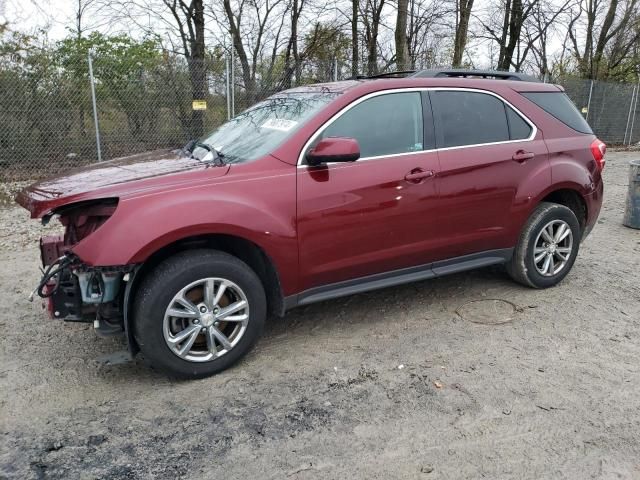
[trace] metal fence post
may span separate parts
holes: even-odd
[[[631,116],[633,110],[636,93],[636,86],[634,85],[632,93],[631,101],[629,105],[629,109],[625,131],[623,141],[623,145],[627,143],[627,136],[630,124]]]
[[[338,81],[338,61],[337,57],[334,57],[334,70],[333,81],[336,82]]]
[[[230,71],[231,79],[230,85],[231,101],[231,118],[235,117],[235,76],[234,53],[234,47],[232,42],[231,51]]]
[[[590,88],[589,92],[587,108],[586,117],[586,121],[588,122],[590,112],[590,108],[592,96],[593,88],[594,81],[592,79],[590,83]]]
[[[225,56],[225,70],[226,92],[226,98],[227,116],[227,120],[231,120],[231,111],[230,104],[231,106],[230,87],[230,73],[229,68],[230,64],[228,56]]]
[[[631,125],[629,135],[628,146],[630,146],[632,142],[632,138],[635,120],[638,102],[638,97],[640,93],[640,85],[639,83],[636,87],[636,94],[635,103],[633,108],[633,112],[631,121]]]
[[[98,162],[102,161],[99,127],[97,109],[95,90],[95,83],[93,74],[92,57],[92,52],[93,51],[89,50],[88,55],[88,61],[89,75],[91,90],[93,111],[94,121],[96,140],[97,154]]]

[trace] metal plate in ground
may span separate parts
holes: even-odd
[[[460,317],[474,323],[490,325],[495,325],[507,323],[513,320],[518,309],[516,305],[509,301],[498,299],[483,299],[468,302],[457,309],[456,312]]]
[[[125,350],[121,350],[100,355],[96,359],[97,362],[104,365],[119,365],[129,363],[133,361],[131,356],[129,352]]]

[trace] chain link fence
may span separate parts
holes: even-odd
[[[640,110],[638,104],[639,85],[569,78],[557,82],[563,86],[568,95],[582,112],[597,136],[606,143],[610,145],[634,145],[640,143]]]
[[[155,149],[182,146],[190,139],[223,123],[227,119],[225,73],[215,64],[199,65],[206,79],[206,94],[198,99],[206,102],[206,110],[193,103],[192,86],[193,66],[177,59],[146,65],[131,64],[121,65],[95,57],[92,62],[93,78],[91,83],[88,58],[71,66],[57,63],[37,67],[19,64],[0,66],[0,139],[0,181],[43,177],[93,162]]]
[[[155,149],[179,147],[209,131],[254,103],[280,90],[302,84],[339,80],[350,77],[350,64],[332,59],[303,66],[295,72],[283,69],[285,73],[258,72],[251,76],[243,77],[241,66],[224,57],[196,64],[181,57],[158,56],[149,61],[147,57],[140,59],[130,55],[123,59],[96,54],[91,55],[92,73],[89,67],[89,56],[41,59],[37,62],[26,62],[20,59],[0,56],[0,181],[31,179],[49,176],[81,165]],[[640,110],[637,105],[640,88],[636,85],[574,79],[558,80],[592,126],[597,136],[610,145],[628,145],[640,142]]]

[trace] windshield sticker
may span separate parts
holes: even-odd
[[[290,130],[296,126],[298,122],[291,120],[286,119],[270,118],[259,127],[264,128],[276,130],[285,132]]]

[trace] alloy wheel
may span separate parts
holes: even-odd
[[[549,277],[557,274],[563,270],[569,261],[573,250],[573,235],[570,227],[568,223],[562,220],[553,220],[545,225],[537,236],[534,246],[534,262],[536,269],[541,275]]]
[[[207,362],[226,354],[237,345],[245,333],[249,319],[249,303],[245,294],[239,286],[227,279],[210,277],[198,280],[187,285],[174,295],[166,310],[163,323],[164,340],[172,353],[185,360],[195,362]]]

